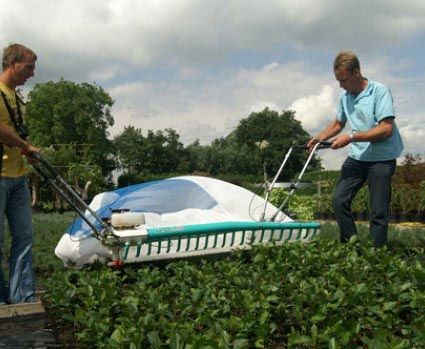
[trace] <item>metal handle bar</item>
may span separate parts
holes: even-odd
[[[274,221],[276,217],[280,211],[284,206],[296,188],[299,184],[304,173],[314,154],[316,150],[321,149],[326,149],[332,147],[332,142],[322,141],[315,143],[311,152],[299,176],[298,175],[298,180],[295,184],[290,193],[286,199],[283,203],[273,215],[270,219],[270,221]],[[298,148],[307,149],[307,145],[305,144],[301,145],[297,145],[293,144],[288,151],[281,165],[272,182],[266,192],[264,209],[260,218],[261,221],[264,221],[267,204],[270,191],[274,186],[280,175],[288,159],[294,148]]]
[[[101,240],[101,234],[96,227],[75,204],[75,200],[83,207],[90,212],[95,219],[97,221],[101,224],[102,230],[109,229],[111,227],[92,209],[85,203],[76,191],[69,186],[54,167],[39,153],[34,153],[30,155],[40,162],[44,167],[44,169],[36,163],[32,165],[41,176],[52,184],[58,192],[65,200],[89,226],[93,231],[96,237]],[[66,192],[62,189],[66,189]]]
[[[319,144],[318,145],[316,149],[318,150],[320,149],[324,149],[331,148],[333,142],[325,141],[319,141],[313,144],[315,145]],[[308,149],[307,144],[296,145],[294,144],[290,147],[293,148],[304,149]]]
[[[333,142],[325,141],[321,141],[317,143],[319,144],[318,147],[315,149],[327,149],[332,147]]]
[[[284,160],[281,165],[271,185],[270,186],[271,188],[275,184],[283,169],[283,168],[287,161],[294,148],[298,148],[307,149],[307,144],[299,145],[297,145],[293,144],[290,148],[285,156]],[[320,141],[315,144],[312,152],[313,154],[315,150],[324,149],[330,148],[332,146],[332,142],[324,141]]]

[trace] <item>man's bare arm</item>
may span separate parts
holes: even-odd
[[[39,152],[39,149],[31,145],[29,142],[22,139],[14,133],[9,129],[3,125],[0,125],[0,143],[3,143],[8,146],[13,147],[17,147],[21,149],[27,154],[31,154],[35,152]]]
[[[392,135],[393,129],[393,119],[391,116],[380,121],[378,125],[368,130],[359,132],[353,133],[351,138],[348,134],[339,135],[333,142],[332,147],[334,149],[342,148],[347,145],[351,142],[374,142],[383,140],[388,138]]]
[[[315,143],[319,142],[320,141],[325,141],[335,136],[341,132],[341,131],[345,126],[345,122],[341,122],[336,119],[335,120],[328,124],[326,128],[318,134],[315,136],[308,142],[307,147],[311,150]]]

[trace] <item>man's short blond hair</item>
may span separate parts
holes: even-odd
[[[359,69],[360,71],[360,65],[359,61],[357,57],[353,52],[347,51],[340,51],[335,58],[333,66],[334,70],[335,71],[339,69],[339,68],[343,68],[347,70],[349,73],[353,73],[355,69]]]
[[[2,67],[3,71],[9,67],[14,63],[23,61],[28,55],[35,61],[37,60],[37,56],[32,50],[25,46],[21,44],[14,43],[4,48],[3,53]]]

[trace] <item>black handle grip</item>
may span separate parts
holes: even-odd
[[[328,141],[321,141],[320,143],[319,141],[319,147],[318,145],[317,149],[324,149],[331,148],[333,143]]]
[[[317,145],[316,150],[319,149],[327,149],[332,147],[333,142],[325,141],[320,141],[315,144],[319,143],[318,144],[320,145]],[[306,143],[305,145],[301,146],[299,146],[300,148],[309,149],[309,148]]]

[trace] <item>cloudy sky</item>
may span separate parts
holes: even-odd
[[[361,61],[363,76],[383,82],[391,88],[395,102],[396,120],[405,141],[405,152],[424,154],[425,118],[423,108],[425,104],[425,1],[421,0],[207,0],[0,0],[0,42],[3,47],[12,42],[22,43],[32,48],[38,55],[36,76],[28,82],[27,92],[35,83],[63,79],[79,82],[98,83],[116,100],[112,111],[116,123],[110,130],[111,136],[121,132],[126,125],[132,125],[145,131],[171,128],[176,129],[185,145],[198,139],[205,144],[232,131],[241,119],[266,107],[278,111],[293,109],[307,131],[314,134],[334,118],[336,101],[341,91],[334,79],[331,66],[336,53],[341,50],[351,50],[357,53]],[[321,153],[326,168],[338,168],[347,151],[326,150]]]

